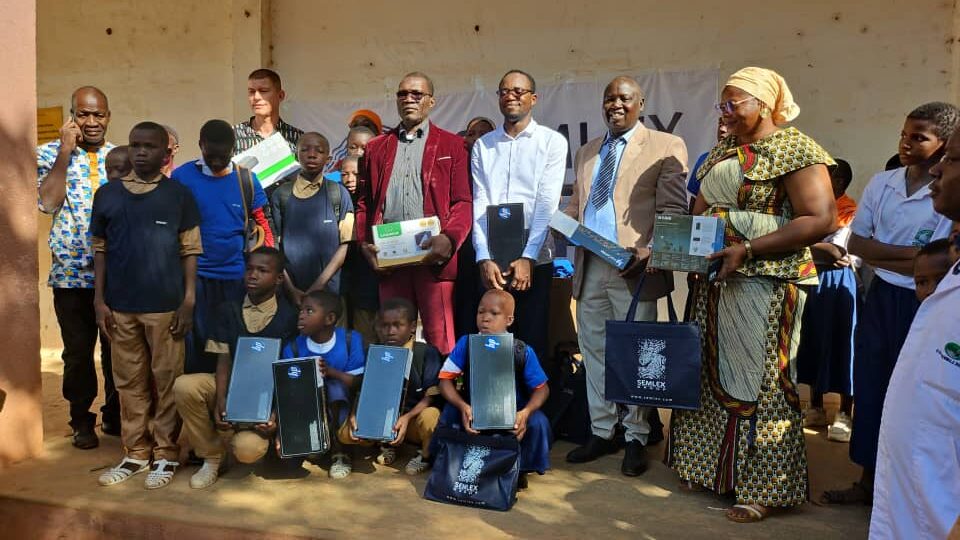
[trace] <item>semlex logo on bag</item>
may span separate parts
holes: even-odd
[[[385,351],[382,357],[382,361],[386,363],[391,363],[394,359],[393,355],[388,351]]]
[[[479,489],[478,484],[481,473],[485,464],[485,458],[491,454],[491,449],[483,446],[472,445],[467,447],[457,479],[452,488],[454,492],[469,496],[476,495]]]
[[[637,388],[642,389],[664,391],[666,390],[665,366],[667,357],[661,353],[666,349],[666,341],[662,339],[637,339],[638,351],[638,371]]]
[[[258,352],[263,352],[261,351],[265,350],[265,346],[263,342],[259,341],[254,341],[252,345],[251,344],[251,349]]]
[[[501,207],[498,211],[499,216],[500,218],[505,220],[510,218],[511,216],[511,212],[510,208],[506,207]]]
[[[499,347],[500,343],[497,339],[491,337],[486,340],[484,347],[489,348],[487,349],[495,350]]]
[[[301,375],[301,369],[295,365],[291,365],[288,369],[287,374],[289,378],[294,379],[298,379]]]

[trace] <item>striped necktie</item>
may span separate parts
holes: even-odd
[[[600,210],[606,205],[611,196],[611,191],[617,158],[616,153],[617,146],[622,139],[621,137],[611,138],[606,142],[606,153],[602,161],[595,181],[592,188],[591,195],[591,202],[596,210]]]

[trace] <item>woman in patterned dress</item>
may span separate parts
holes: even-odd
[[[717,107],[730,134],[713,149],[698,174],[702,184],[693,213],[720,217],[726,222],[725,249],[710,257],[722,261],[715,282],[702,282],[695,288],[694,315],[703,332],[703,364],[701,376],[701,409],[694,411],[676,411],[672,418],[667,460],[687,489],[706,489],[735,496],[736,504],[726,512],[729,519],[739,522],[760,521],[775,509],[796,506],[808,499],[807,466],[795,362],[805,295],[802,285],[817,285],[816,270],[808,247],[836,229],[836,209],[827,167],[834,161],[817,143],[794,128],[780,128],[800,112],[783,78],[769,69],[747,67],[730,76]]]

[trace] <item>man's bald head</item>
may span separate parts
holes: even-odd
[[[76,89],[71,96],[71,112],[76,111],[79,100],[88,101],[92,98],[101,102],[104,110],[109,111],[109,106],[107,97],[103,91],[94,86],[83,86]]]
[[[604,93],[613,89],[618,88],[622,89],[627,88],[631,89],[636,97],[643,99],[643,92],[639,83],[635,78],[628,76],[617,76],[609,82]]]
[[[81,132],[82,140],[79,144],[88,150],[102,146],[105,142],[106,131],[110,120],[110,112],[107,97],[101,90],[92,86],[83,86],[74,91],[71,98],[71,120],[76,123]]]
[[[611,135],[620,136],[628,132],[636,126],[644,106],[644,97],[639,84],[634,78],[627,76],[617,76],[605,87],[602,105],[606,124]]]

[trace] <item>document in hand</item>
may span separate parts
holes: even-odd
[[[710,216],[699,216],[660,214],[655,217],[652,252],[649,266],[659,269],[706,274],[710,271],[711,262],[704,257],[723,249],[725,224],[722,219]]]
[[[281,179],[299,170],[300,166],[288,143],[278,131],[251,148],[234,156],[232,160],[235,164],[251,169],[256,175],[262,187],[266,188]]]
[[[512,334],[474,334],[469,336],[469,377],[470,403],[473,413],[473,428],[478,430],[497,429],[513,429],[516,421],[516,381],[514,355],[514,339]]]
[[[373,226],[373,235],[374,243],[378,248],[378,265],[382,268],[420,263],[430,250],[419,247],[423,242],[439,234],[440,230],[439,219],[435,216],[423,218],[377,225]]]
[[[246,424],[266,423],[269,419],[273,401],[273,378],[272,363],[280,357],[281,340],[277,339],[248,337],[240,337],[237,341],[228,389],[226,405],[226,420],[233,423]]]
[[[397,436],[393,429],[398,419],[406,383],[409,378],[412,361],[412,351],[404,347],[371,345],[368,352],[357,409],[357,429],[354,435],[362,439],[385,441],[392,441]]]
[[[561,212],[554,212],[550,221],[549,226],[562,234],[572,243],[590,251],[621,271],[628,266],[633,258],[633,254],[617,244],[603,237],[572,218]]]
[[[499,266],[501,271],[506,271],[511,263],[521,257],[526,244],[525,223],[522,203],[507,203],[487,206],[486,211],[487,235],[487,241],[491,258]]]
[[[305,357],[275,362],[272,366],[277,405],[278,429],[281,457],[288,457],[326,453],[330,447],[330,439],[326,408],[326,396],[322,378],[317,376],[317,357]]]

